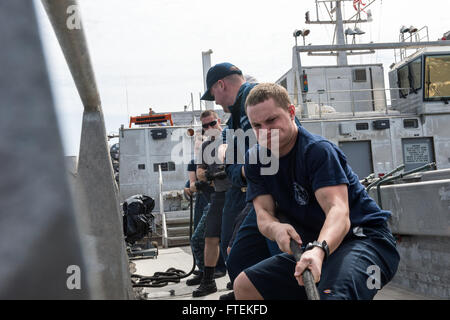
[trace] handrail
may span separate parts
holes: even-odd
[[[84,110],[89,112],[101,110],[101,102],[92,66],[85,36],[83,28],[68,29],[67,20],[67,9],[71,7],[77,8],[78,4],[76,0],[55,1],[49,0],[41,0],[46,11],[60,45],[61,48],[83,104]]]
[[[377,192],[378,204],[381,209],[383,209],[382,205],[381,192],[381,185],[399,179],[417,172],[428,170],[434,168],[436,168],[436,162],[432,162],[425,165],[400,174],[396,176],[385,179],[379,183],[377,185]]]
[[[366,187],[366,191],[369,192],[372,187],[376,186],[384,180],[388,178],[394,174],[395,173],[404,169],[405,165],[403,164],[393,170],[389,172],[385,175],[379,179],[373,182]]]
[[[420,43],[423,39],[427,40],[424,42],[429,42],[429,33],[428,28],[429,27],[425,26],[415,32],[411,33],[408,37],[404,38],[403,39],[404,35],[402,34],[399,35],[399,42],[407,42],[407,40],[411,40],[409,41],[412,42],[414,36],[414,39],[416,43]],[[399,50],[400,60],[404,60],[407,56],[407,51],[406,53],[407,48],[399,48]],[[394,49],[394,58],[396,62],[397,60],[397,49]],[[422,37],[421,38],[420,32],[425,29],[426,34]],[[421,48],[417,48],[416,53],[417,51]]]
[[[159,173],[159,195],[160,207],[160,211],[162,222],[162,244],[164,248],[168,248],[168,236],[167,231],[166,218],[164,210],[164,205],[162,188],[163,182],[162,175],[161,166],[159,163],[158,167]]]
[[[401,90],[408,90],[411,88],[374,88],[372,89],[358,89],[338,90],[327,90],[323,89],[323,91],[317,90],[316,92],[312,91],[309,91],[305,93],[308,95],[318,94],[333,93],[352,92],[362,92],[369,91],[367,92],[378,91],[382,91]],[[289,94],[292,95],[294,94]]]
[[[372,89],[358,89],[336,90],[324,90],[310,91],[305,93],[305,101],[301,104],[295,106],[298,107],[302,107],[304,103],[304,105],[308,106],[312,105],[316,105],[318,109],[319,118],[322,119],[323,109],[322,111],[323,106],[328,104],[335,105],[347,104],[351,104],[351,110],[348,112],[351,112],[353,116],[356,116],[355,103],[366,103],[384,102],[383,112],[385,112],[385,114],[389,114],[389,102],[399,101],[401,99],[390,96],[388,99],[386,96],[386,92],[398,91],[403,90],[408,90],[411,88],[374,88]],[[365,92],[371,92],[373,96],[373,94],[377,92],[383,94],[384,92],[384,97],[381,97],[369,99],[355,99],[353,93],[363,93]],[[346,93],[350,94],[350,99],[327,101],[330,97],[329,95],[335,93]],[[321,96],[326,96],[325,101],[321,101]],[[297,94],[290,93],[289,96],[294,96]],[[306,98],[309,97],[309,102]],[[383,111],[380,108],[379,111]],[[313,117],[313,114],[309,115]]]

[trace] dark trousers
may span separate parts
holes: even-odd
[[[197,192],[196,195],[194,207],[194,213],[193,222],[194,230],[196,229],[199,222],[203,214],[203,211],[210,201],[210,194],[208,193],[201,192]]]
[[[236,237],[238,231],[244,220],[247,216],[249,212],[253,209],[253,207],[252,203],[247,203],[243,210],[241,211],[235,219],[233,227],[233,233],[229,242],[228,246],[231,247],[233,244]]]
[[[237,232],[231,248],[230,254],[227,260],[227,268],[231,281],[234,282],[234,280],[239,274],[239,273],[261,261],[261,255],[266,256],[266,255],[271,256],[281,253],[277,243],[266,238],[260,233],[257,226],[256,213],[251,203],[251,208],[247,208],[248,212],[244,218]]]
[[[227,256],[227,248],[229,244],[233,234],[236,219],[246,205],[245,197],[246,193],[241,191],[241,189],[236,187],[232,187],[225,193],[225,201],[223,209],[222,219],[221,236],[221,242],[220,247],[222,255],[226,258]]]
[[[191,247],[194,258],[197,266],[200,271],[204,272],[204,259],[205,237],[205,228],[206,220],[210,207],[208,203],[204,208],[200,219],[197,225],[191,238]],[[216,266],[216,270],[221,271],[226,271],[225,261],[221,252]]]
[[[322,265],[321,277],[318,287],[321,299],[373,299],[376,292],[392,279],[396,272],[400,258],[396,248],[395,239],[385,223],[375,226],[362,226],[363,236],[354,235],[347,237]],[[260,234],[254,221],[250,218],[245,220],[239,231],[228,260],[227,266],[230,276],[234,280],[240,272],[244,271],[247,276],[262,296],[269,300],[281,299],[285,300],[294,299],[306,299],[305,288],[299,285],[293,275],[296,263],[293,256],[284,253],[275,255],[271,254],[267,246],[266,238]]]

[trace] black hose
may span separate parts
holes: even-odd
[[[169,284],[170,282],[179,283],[181,279],[185,278],[189,276],[194,272],[196,264],[194,254],[193,254],[193,264],[192,268],[188,274],[182,270],[171,268],[168,269],[164,272],[155,272],[153,276],[145,276],[134,274],[130,277],[139,279],[136,282],[132,280],[133,284],[132,283],[133,287],[163,287]],[[189,241],[192,237],[193,213],[193,199],[191,194],[190,199],[190,212],[189,235]],[[192,246],[191,249],[192,252]]]

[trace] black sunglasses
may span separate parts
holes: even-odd
[[[217,124],[217,120],[214,120],[209,123],[203,124],[202,123],[202,128],[206,129],[211,126],[212,127],[216,125]]]

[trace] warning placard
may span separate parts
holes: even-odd
[[[428,163],[430,162],[430,155],[429,144],[427,143],[405,143],[404,147],[405,163],[411,164]]]

